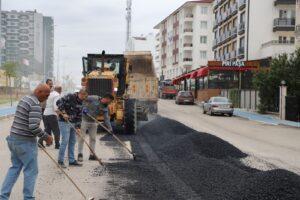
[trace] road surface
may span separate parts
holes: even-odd
[[[237,159],[242,158],[246,165],[265,171],[280,168],[300,174],[300,129],[281,126],[272,126],[246,120],[238,117],[208,116],[203,114],[199,106],[177,105],[171,100],[159,100],[159,115],[178,121],[198,131],[191,133],[176,122],[161,122],[159,117],[153,117],[153,121],[149,123],[141,123],[140,131],[147,130],[139,135],[120,135],[121,139],[131,147],[138,156],[137,161],[133,161],[129,154],[108,135],[99,135],[97,142],[97,152],[106,164],[105,168],[99,167],[99,163],[87,161],[88,152],[85,147],[85,160],[83,168],[68,168],[67,171],[87,196],[93,197],[97,200],[112,199],[135,199],[139,200],[166,199],[213,199],[231,200],[235,198],[221,196],[226,194],[235,195],[235,185],[241,185],[240,181],[250,176],[254,176],[261,171],[253,171],[239,164]],[[53,163],[46,156],[40,149],[39,154],[39,173],[36,190],[36,198],[47,200],[78,200],[83,199],[67,179],[58,171]],[[7,170],[10,165],[10,155],[5,140],[12,122],[12,118],[0,120],[0,184],[2,183]],[[286,185],[283,181],[296,180],[293,187],[300,186],[300,177],[283,172],[279,179],[275,175],[275,180],[282,180],[284,183],[272,183],[271,187],[276,186],[275,191],[284,191],[279,187]],[[12,200],[22,199],[22,189],[23,179],[22,174],[12,192]],[[49,146],[48,151],[56,159],[58,151]],[[217,138],[209,137],[204,132],[216,136],[230,143],[229,144]],[[240,150],[250,155],[245,158]],[[261,197],[249,199],[261,200]],[[227,154],[234,159],[227,159]],[[208,139],[209,143],[202,143]],[[300,191],[299,187],[294,191]],[[254,182],[253,187],[258,183]],[[291,188],[289,184],[287,188]]]
[[[252,155],[258,160],[265,161],[277,167],[285,169],[300,174],[300,128],[293,128],[285,126],[273,126],[247,120],[237,117],[211,116],[202,114],[202,109],[196,105],[192,106],[188,105],[176,105],[173,100],[160,100],[159,105],[159,113],[160,115],[180,122],[198,131],[210,133],[227,141],[246,153]]]

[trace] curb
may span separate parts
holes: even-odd
[[[8,115],[0,116],[0,120],[1,120],[13,117],[14,115],[15,114],[12,114]]]

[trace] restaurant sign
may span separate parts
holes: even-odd
[[[222,63],[222,67],[245,67],[245,62],[243,61],[223,61]]]

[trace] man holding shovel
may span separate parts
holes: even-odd
[[[81,162],[83,161],[83,152],[84,138],[88,132],[89,137],[89,144],[94,152],[95,152],[96,137],[98,124],[95,120],[88,116],[89,115],[97,119],[98,116],[103,116],[105,125],[110,131],[112,131],[112,127],[110,121],[108,106],[114,99],[114,98],[111,94],[107,94],[102,97],[94,96],[88,96],[88,98],[84,101],[83,106],[83,114],[81,128],[82,137],[78,137],[78,161]],[[91,154],[89,157],[89,160],[97,160],[96,156]]]
[[[10,134],[7,138],[8,147],[11,153],[11,158],[12,166],[9,170],[3,183],[1,190],[0,200],[8,200],[10,196],[12,189],[18,178],[22,169],[24,174],[24,186],[23,192],[24,196],[24,200],[30,200],[34,199],[34,192],[35,184],[38,173],[37,155],[38,155],[37,141],[36,136],[44,139],[49,146],[53,143],[53,138],[47,134],[40,128],[40,124],[42,117],[42,109],[39,103],[46,101],[50,93],[50,88],[45,84],[41,84],[35,89],[33,94],[23,97],[18,104]]]

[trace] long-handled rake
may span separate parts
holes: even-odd
[[[77,134],[83,141],[89,149],[92,154],[93,155],[94,155],[96,159],[102,167],[103,165],[104,167],[104,164],[101,159],[97,156],[95,152],[91,147],[87,141],[85,139],[81,133],[81,129],[79,132],[76,128],[71,122],[67,121],[67,122],[70,126],[71,128],[75,130]]]
[[[82,196],[84,199],[85,200],[92,200],[96,199],[94,197],[90,197],[88,198],[79,187],[74,181],[56,161],[46,150],[41,144],[38,144],[39,146],[43,151],[50,159],[56,166],[66,177],[75,187]]]
[[[100,122],[88,113],[85,113],[86,115],[92,119],[106,131],[113,136],[116,140],[118,142],[132,155],[134,160],[136,160],[136,154],[131,151],[124,142],[120,139],[112,132],[105,126]]]

